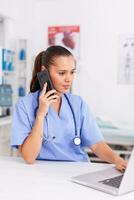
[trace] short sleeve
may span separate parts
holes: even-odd
[[[11,134],[10,143],[12,147],[14,147],[18,148],[19,145],[23,144],[24,141],[27,137],[31,131],[30,123],[28,117],[25,106],[23,102],[23,101],[19,100],[14,109],[12,123]]]
[[[87,104],[83,101],[82,100],[81,109],[81,127],[80,131],[82,143],[82,146],[87,147],[89,147],[103,140],[104,140],[103,136],[93,116],[89,109]]]

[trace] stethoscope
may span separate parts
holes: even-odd
[[[73,140],[73,143],[77,146],[81,144],[81,140],[79,134],[78,136],[77,126],[76,119],[73,108],[71,104],[69,99],[65,93],[64,95],[70,107],[73,117],[75,129],[75,136]]]
[[[67,95],[65,93],[64,95],[70,107],[72,114],[74,122],[75,132],[75,138],[74,136],[73,141],[74,145],[78,146],[79,145],[81,144],[81,139],[79,135],[78,136],[77,126],[76,119],[73,108]],[[44,141],[45,143],[52,140],[56,139],[55,135],[54,137],[53,135],[52,138],[49,138],[48,133],[47,131],[47,137],[44,137]],[[46,120],[47,126],[48,128],[48,120],[46,115]],[[38,107],[37,107],[35,111],[35,117],[37,112]],[[39,100],[40,91],[38,94],[38,98]]]

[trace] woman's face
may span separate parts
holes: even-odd
[[[54,64],[51,65],[49,69],[50,76],[53,84],[58,93],[64,93],[69,92],[70,89],[74,78],[74,74],[76,69],[74,60],[73,56],[59,56],[54,59]]]

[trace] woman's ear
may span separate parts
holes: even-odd
[[[43,64],[41,67],[41,71],[44,71],[46,68]]]

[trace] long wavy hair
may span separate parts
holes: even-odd
[[[59,56],[73,56],[71,52],[65,48],[61,46],[57,45],[53,45],[55,46],[51,46],[46,49],[46,51],[43,51],[38,54],[35,59],[34,66],[32,74],[32,78],[30,84],[30,92],[37,92],[35,91],[40,90],[40,86],[37,78],[37,73],[41,71],[41,67],[44,66],[48,69],[49,69],[50,65],[54,64],[54,59]]]

